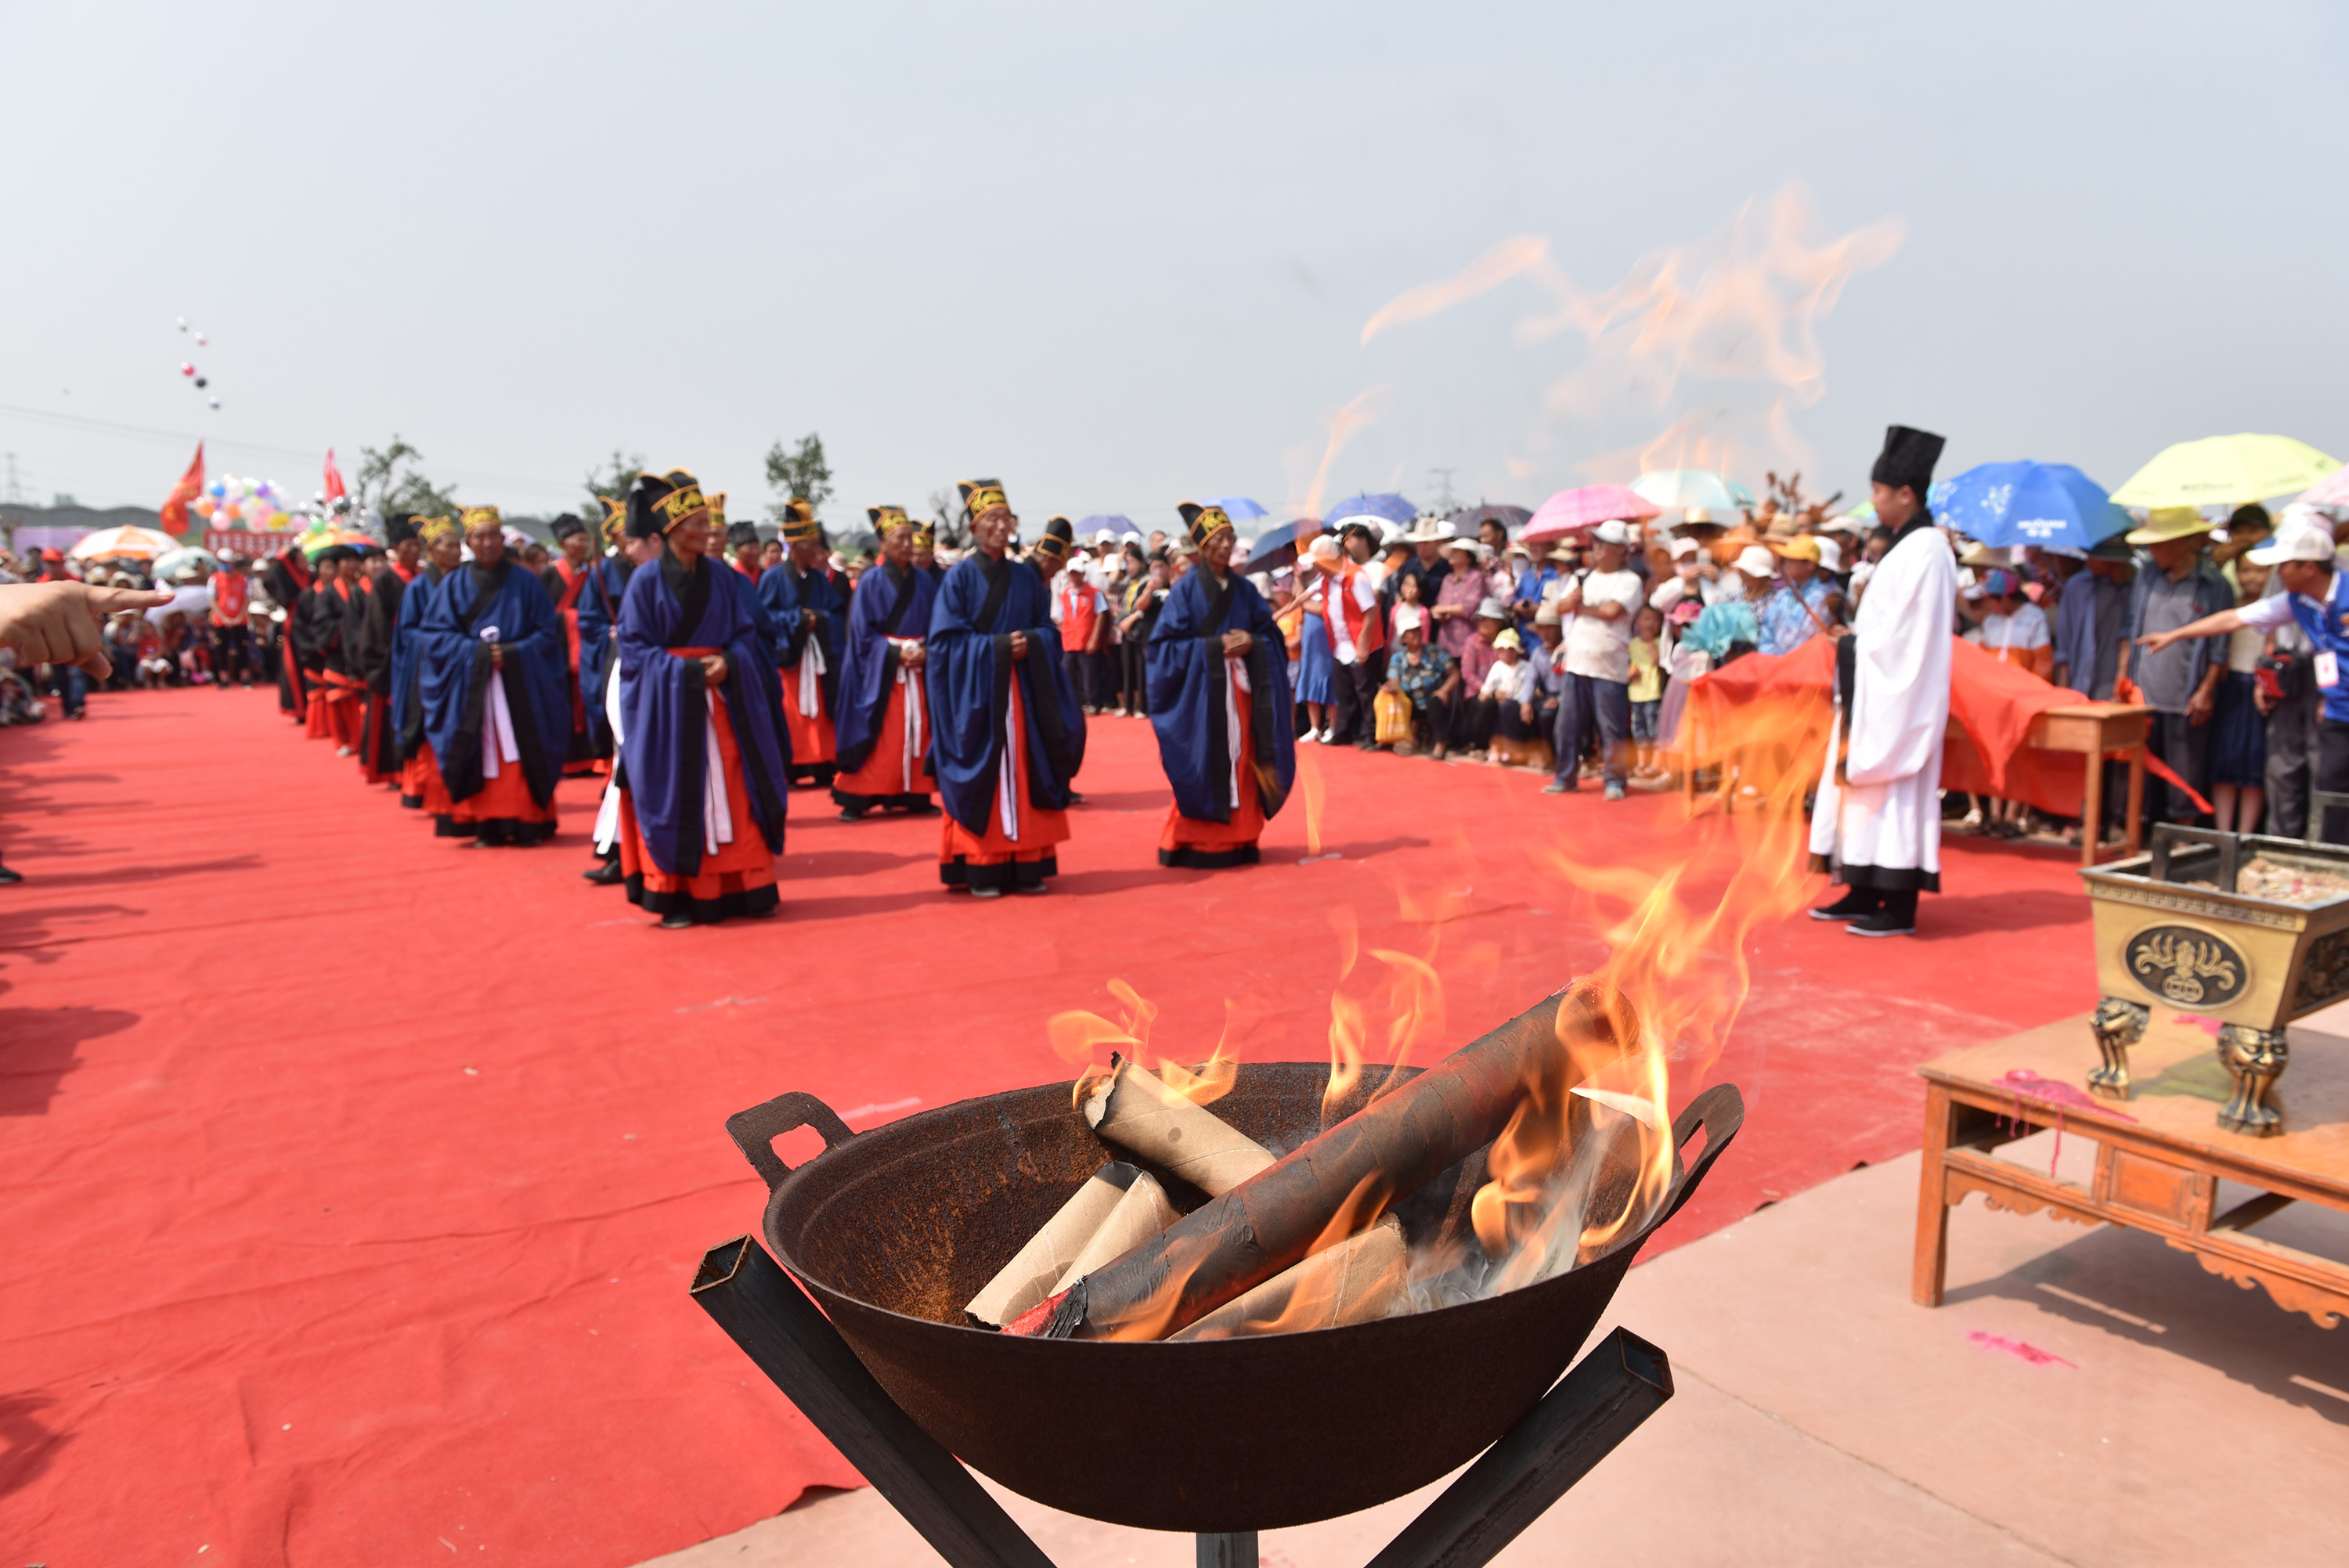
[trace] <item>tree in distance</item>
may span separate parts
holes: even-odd
[[[459,510],[455,485],[437,486],[425,476],[420,468],[423,454],[396,433],[384,449],[362,447],[356,474],[356,499],[361,511],[381,517],[404,512],[428,516],[455,516]]]
[[[586,515],[591,522],[600,523],[602,516],[600,502],[605,498],[623,502],[636,476],[642,471],[645,459],[641,454],[626,454],[616,448],[610,457],[608,475],[591,466],[583,481],[590,498],[590,509]]]
[[[792,449],[778,438],[765,456],[766,479],[777,497],[770,508],[771,518],[780,521],[785,505],[792,499],[804,500],[820,521],[823,507],[833,494],[831,473],[820,435],[812,431]]]

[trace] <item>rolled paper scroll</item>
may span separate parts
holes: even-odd
[[[1137,1167],[1118,1161],[1094,1173],[966,1307],[966,1315],[977,1326],[999,1328],[1044,1300],[1053,1290],[1057,1281],[1119,1204],[1137,1178],[1149,1180]]]
[[[1172,1336],[1175,1341],[1304,1331],[1368,1321],[1409,1310],[1407,1245],[1400,1221],[1391,1212],[1375,1224],[1286,1270]]]
[[[1048,1290],[1036,1295],[1036,1303],[1067,1287],[1093,1269],[1119,1256],[1171,1225],[1178,1217],[1159,1182],[1146,1171],[1136,1171],[1117,1203]],[[1120,1166],[1113,1168],[1133,1171],[1133,1167]]]
[[[1102,1139],[1143,1158],[1216,1198],[1276,1162],[1270,1152],[1147,1071],[1118,1058],[1111,1074],[1094,1088],[1084,1107],[1085,1119]]]

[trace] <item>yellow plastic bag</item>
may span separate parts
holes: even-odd
[[[1410,741],[1412,733],[1411,725],[1413,709],[1410,700],[1399,692],[1381,690],[1374,697],[1375,738],[1379,744],[1389,744]]]

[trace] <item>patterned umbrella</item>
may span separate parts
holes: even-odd
[[[178,541],[153,529],[131,524],[91,532],[74,544],[67,554],[74,560],[132,559],[150,561],[181,548]]]

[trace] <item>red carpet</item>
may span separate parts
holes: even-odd
[[[1631,861],[1680,840],[1676,799],[1542,799],[1537,778],[1340,751],[1320,755],[1330,858],[1303,865],[1307,810],[1295,799],[1268,836],[1266,866],[1223,874],[1161,872],[1153,856],[1166,798],[1146,724],[1098,720],[1057,892],[981,906],[937,890],[935,820],[839,823],[818,796],[799,792],[778,921],[661,934],[613,891],[580,882],[593,791],[566,785],[563,837],[542,850],[459,849],[276,715],[271,694],[188,691],[96,696],[86,724],[0,730],[0,853],[32,881],[0,892],[0,1119],[7,1135],[0,1352],[0,1537],[20,1561],[341,1565],[441,1561],[619,1566],[739,1527],[850,1472],[686,1297],[701,1250],[758,1224],[763,1191],[720,1129],[726,1114],[789,1088],[814,1091],[860,1127],[966,1096],[1068,1077],[1041,1026],[1063,1008],[1113,1010],[1104,983],[1121,977],[1163,1007],[1155,1039],[1205,1055],[1226,1022],[1248,1058],[1322,1057],[1340,951],[1332,916],[1350,911],[1370,947],[1436,954],[1445,1006],[1422,1058],[1445,1051],[1598,961],[1604,949],[1541,851],[1557,842],[1583,862]],[[1747,1095],[1748,1130],[1668,1243],[1918,1140],[1917,1059],[2092,1005],[2085,904],[2067,857],[1956,841],[1920,941],[1863,943],[1800,918],[1753,936],[1751,998],[1719,1070]]]

